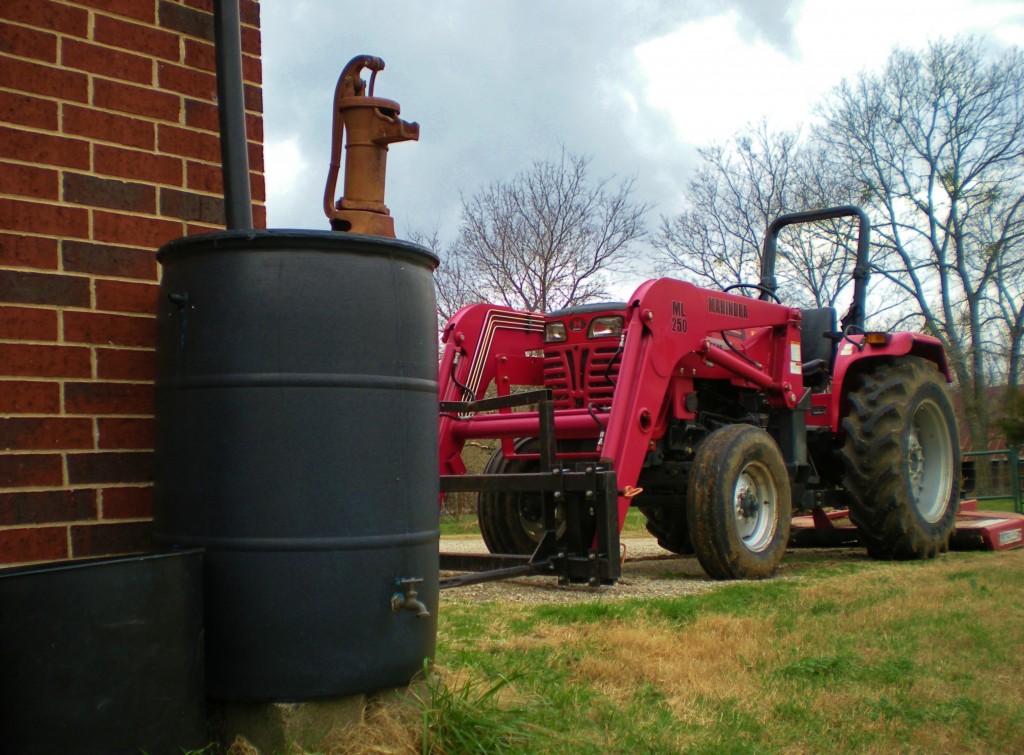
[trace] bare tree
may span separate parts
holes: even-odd
[[[742,131],[725,145],[715,144],[698,149],[700,164],[688,185],[687,207],[674,218],[663,218],[657,241],[662,272],[676,273],[680,268],[700,282],[723,288],[732,284],[759,280],[761,242],[768,223],[784,211],[790,178],[793,169],[797,139],[796,133],[771,133],[765,122]]]
[[[558,161],[539,161],[510,180],[494,182],[464,202],[458,239],[442,254],[442,267],[438,280],[439,298],[448,308],[459,301],[488,301],[539,313],[608,296],[599,273],[613,269],[632,257],[636,244],[646,236],[644,217],[650,206],[632,199],[634,183],[631,178],[612,185],[612,179],[592,181],[588,177],[589,158],[563,151]]]
[[[821,150],[801,146],[798,132],[772,132],[765,121],[741,131],[727,143],[697,149],[701,162],[688,187],[687,207],[674,218],[664,218],[656,241],[661,273],[680,275],[680,270],[699,283],[724,288],[737,283],[756,283],[760,278],[762,243],[767,225],[784,213],[848,203],[852,187],[841,175],[826,170]],[[820,224],[792,226],[783,231],[777,270],[780,292],[786,301],[809,307],[835,306],[851,277],[856,242],[853,223],[837,218]]]
[[[870,204],[879,254],[873,268],[915,300],[922,327],[942,340],[961,388],[969,427],[976,447],[985,446],[991,414],[985,397],[994,370],[1014,384],[1020,377],[1022,323],[1024,319],[1024,56],[1019,49],[1008,50],[993,62],[987,62],[981,44],[973,40],[935,42],[922,52],[894,51],[881,75],[865,73],[836,87],[818,110],[824,122],[815,135],[834,155],[838,169],[847,171],[858,181],[863,201]],[[995,369],[991,359],[1002,352],[1005,357]]]

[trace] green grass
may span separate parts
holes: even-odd
[[[479,536],[479,525],[475,514],[471,513],[442,515],[440,519],[440,529],[442,537]],[[628,513],[621,533],[621,537],[633,537],[648,536],[645,517],[636,509],[631,509]]]
[[[701,752],[1024,751],[1024,551],[954,554],[927,563],[871,563],[818,568],[811,562],[793,578],[726,584],[711,592],[668,599],[606,601],[581,604],[524,606],[495,603],[442,605],[436,663],[444,681],[425,732],[426,752]]]
[[[985,511],[1015,512],[1015,500],[1011,497],[1005,497],[1003,498],[977,500],[978,510]]]

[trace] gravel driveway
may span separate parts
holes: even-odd
[[[534,576],[441,590],[441,605],[493,600],[521,604],[591,602],[643,597],[669,597],[706,592],[730,583],[709,579],[694,556],[679,556],[662,549],[652,537],[622,538],[626,547],[622,575],[617,585],[592,588],[584,584],[560,585],[553,576]],[[870,560],[862,547],[789,550],[775,579],[791,577],[795,559],[791,554],[811,555],[827,563]],[[481,538],[441,538],[441,553],[487,553]],[[452,572],[442,572],[443,577]]]
[[[662,549],[653,538],[641,537],[621,540],[626,547],[621,579],[615,586],[592,588],[584,584],[559,585],[556,578],[549,576],[533,576],[443,590],[441,594],[441,605],[493,600],[515,603],[549,603],[618,600],[634,597],[665,597],[709,591],[719,584],[708,579],[695,557],[678,556]],[[487,553],[482,540],[477,538],[441,538],[441,553]]]

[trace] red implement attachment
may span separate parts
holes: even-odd
[[[979,511],[976,499],[961,502],[954,532],[950,542],[950,549],[955,551],[984,550],[1000,551],[1024,547],[1024,515],[1010,512],[992,511]],[[795,517],[792,522],[790,545],[801,547],[828,547],[854,545],[858,540],[856,527],[848,521],[846,509],[842,509],[826,512],[818,506],[810,516]]]

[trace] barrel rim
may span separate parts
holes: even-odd
[[[37,562],[31,564],[7,566],[0,568],[0,580],[11,579],[20,577],[56,574],[109,567],[116,568],[126,564],[164,559],[180,559],[188,557],[202,557],[206,550],[202,548],[184,548],[174,547],[170,549],[85,558]]]
[[[157,252],[157,259],[162,265],[179,256],[226,251],[317,251],[374,254],[401,254],[419,262],[426,262],[433,271],[440,263],[439,257],[427,248],[409,241],[381,237],[339,232],[302,229],[259,229],[247,230],[220,231],[177,238],[163,245]],[[301,244],[302,250],[281,248],[291,244]]]

